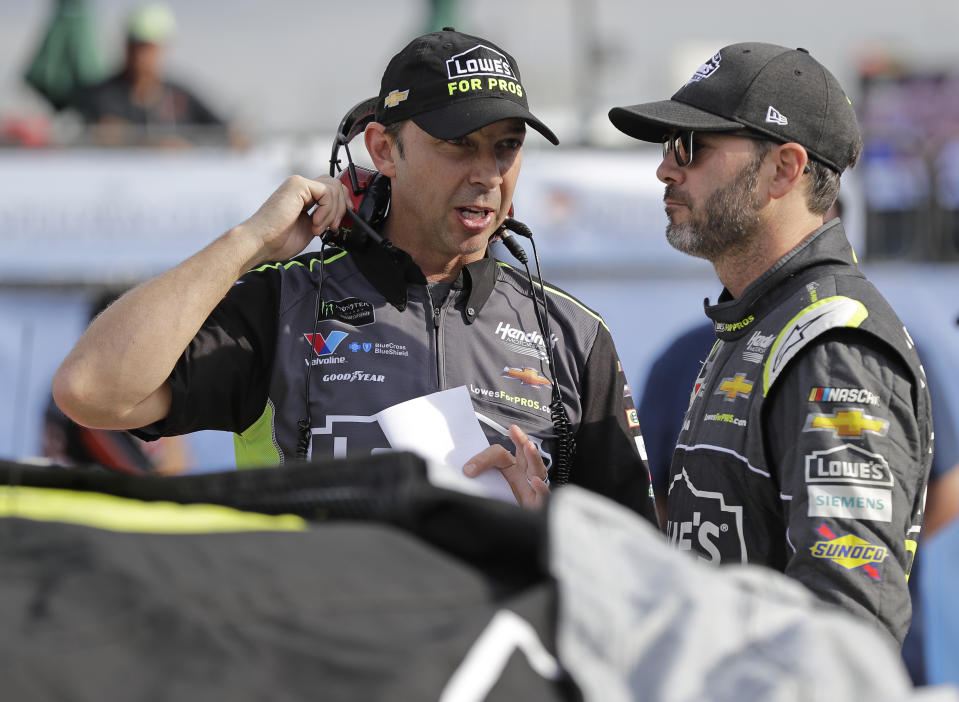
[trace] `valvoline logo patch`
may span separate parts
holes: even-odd
[[[875,565],[883,562],[889,554],[886,547],[872,544],[853,534],[837,536],[824,522],[816,531],[826,539],[814,543],[810,548],[811,554],[814,558],[827,559],[847,569],[862,568],[873,580],[881,580],[881,576]]]
[[[307,340],[312,346],[317,355],[321,357],[332,355],[341,342],[348,336],[348,332],[336,331],[331,331],[325,339],[321,334],[304,333],[304,335]]]

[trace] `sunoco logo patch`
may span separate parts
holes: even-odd
[[[875,580],[882,580],[879,572],[875,565],[883,562],[888,554],[888,549],[883,546],[874,545],[852,534],[847,534],[840,537],[835,535],[824,522],[816,531],[826,539],[814,543],[810,548],[812,557],[829,560],[846,569],[860,568]]]

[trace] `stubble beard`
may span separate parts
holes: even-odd
[[[666,237],[671,246],[684,253],[714,262],[735,253],[747,250],[761,232],[761,221],[759,215],[761,203],[755,190],[763,157],[756,157],[742,168],[728,184],[712,192],[700,208],[685,199],[690,216],[687,222],[674,223],[671,217],[666,229]],[[678,199],[671,191],[673,185],[667,185],[665,199]]]

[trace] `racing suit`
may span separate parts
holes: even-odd
[[[297,457],[298,422],[310,416],[310,454],[337,457],[364,455],[390,446],[373,415],[392,405],[441,390],[465,386],[487,438],[513,450],[507,427],[516,422],[535,442],[554,480],[557,442],[549,409],[552,384],[558,381],[577,447],[568,480],[625,504],[655,522],[652,493],[636,411],[608,329],[599,316],[562,291],[545,285],[557,378],[551,375],[526,276],[489,255],[464,267],[445,300],[432,300],[424,275],[408,255],[396,247],[370,243],[350,250],[326,249],[322,261],[317,253],[305,253],[287,263],[265,265],[243,276],[213,312],[179,360],[169,379],[174,393],[168,417],[136,432],[144,438],[209,429],[234,431],[238,467],[280,464]]]
[[[667,533],[674,544],[697,553],[702,561],[764,564],[798,579],[823,598],[874,620],[901,644],[910,624],[911,606],[907,582],[918,539],[932,452],[932,419],[924,372],[907,331],[888,304],[859,271],[839,220],[832,220],[809,236],[733,300],[725,289],[717,305],[704,304],[718,337],[695,382],[671,466],[667,498]]]

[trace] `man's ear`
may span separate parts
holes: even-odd
[[[390,178],[395,177],[396,173],[396,167],[393,150],[394,140],[386,132],[386,128],[382,123],[372,122],[365,127],[364,136],[365,144],[376,170]]]
[[[772,153],[776,170],[774,177],[770,184],[770,196],[775,199],[785,196],[797,186],[807,169],[808,155],[804,147],[794,141],[776,146]]]

